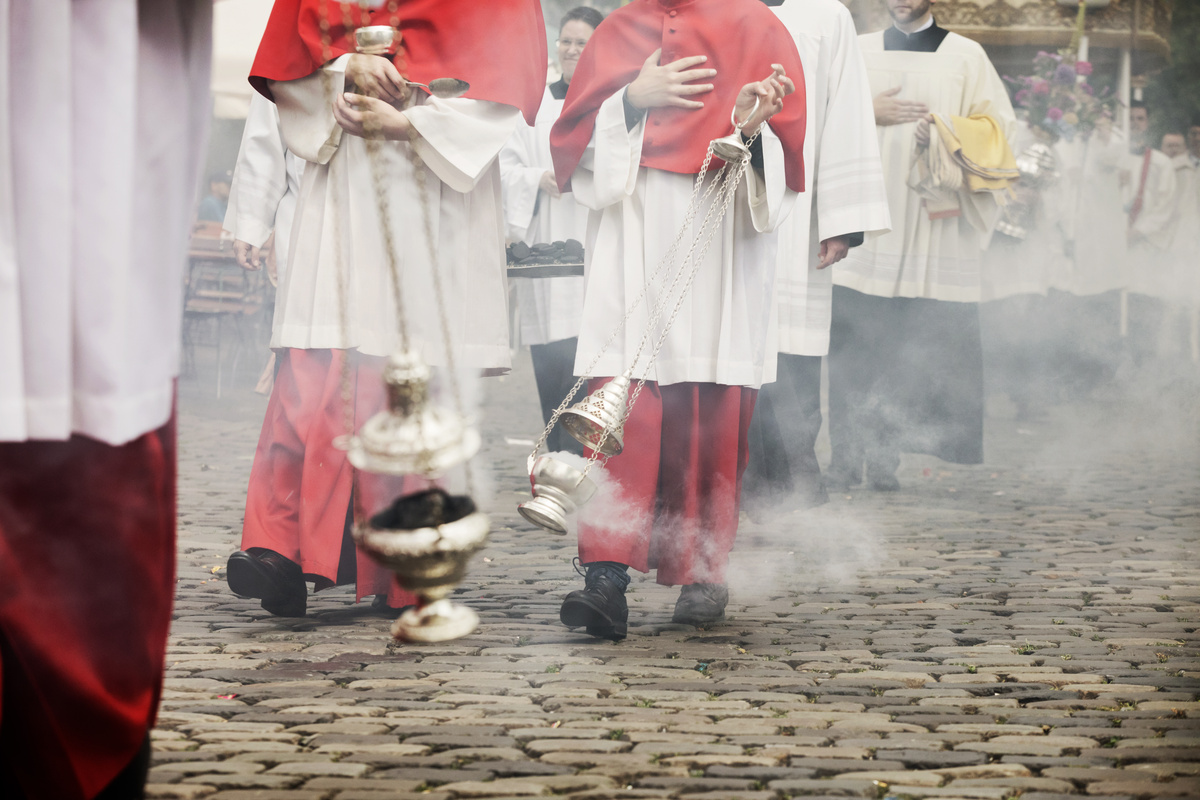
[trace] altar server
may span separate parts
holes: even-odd
[[[436,367],[448,364],[433,283],[435,261],[447,300],[445,307],[456,366],[503,371],[509,367],[503,225],[497,155],[522,115],[532,123],[545,82],[545,37],[539,4],[531,0],[505,0],[479,4],[470,0],[399,0],[371,9],[316,0],[279,0],[274,6],[250,76],[255,88],[276,102],[287,148],[307,163],[271,342],[280,362],[250,478],[241,550],[229,558],[228,579],[233,592],[260,599],[270,613],[293,616],[306,612],[306,579],[320,588],[357,579],[357,596],[385,594],[391,607],[411,602],[384,570],[349,545],[347,529],[353,470],[332,440],[348,431],[343,405],[343,364],[346,359],[355,429],[384,406],[381,364],[400,344],[399,294],[411,345]],[[387,24],[399,29],[394,56],[355,54],[356,27]],[[364,474],[356,502],[368,512],[391,500],[397,482]],[[464,97],[441,100],[410,84],[441,77],[460,78],[471,85]],[[384,139],[373,154],[364,134],[376,129]],[[394,251],[399,287],[394,284],[388,259]]]
[[[0,797],[51,800],[141,797],[150,757],[150,735],[161,694],[165,653],[175,585],[175,382],[178,375],[183,276],[210,110],[211,3],[121,0],[99,3],[41,0],[0,6],[0,252]]]
[[[679,622],[700,623],[722,618],[726,604],[725,569],[737,530],[740,481],[747,462],[747,435],[758,385],[775,377],[774,318],[775,231],[804,185],[803,149],[805,105],[802,93],[783,99],[803,82],[799,55],[785,28],[759,0],[637,0],[613,12],[591,37],[550,140],[560,189],[571,185],[577,201],[594,210],[589,226],[585,299],[576,372],[592,376],[592,389],[628,369],[648,382],[624,426],[624,452],[607,460],[605,470],[618,487],[617,508],[584,510],[579,526],[579,553],[586,570],[585,588],[568,594],[559,612],[563,623],[603,638],[620,639],[628,635],[627,568],[656,569],[659,584],[684,585],[673,616]],[[668,302],[665,279],[650,280],[683,223],[696,177],[711,139],[732,133],[731,113],[754,139],[754,160],[720,225],[676,316],[672,301],[659,324],[648,328],[650,312]],[[673,322],[657,360],[632,361],[644,334],[656,339],[669,317]],[[644,286],[648,295],[607,350],[601,350]],[[703,206],[684,235],[681,252],[702,235]]]
[[[981,295],[980,250],[997,218],[999,203],[991,192],[970,190],[965,180],[957,192],[944,192],[936,204],[914,188],[916,152],[924,153],[930,139],[931,115],[914,122],[887,113],[889,101],[919,102],[944,119],[975,117],[994,134],[982,142],[986,151],[1003,154],[1017,124],[1004,86],[980,44],[939,27],[930,12],[930,0],[886,0],[894,24],[885,30],[859,37],[876,105],[876,121],[893,229],[889,233],[871,235],[836,268],[829,364],[832,464],[828,481],[841,487],[862,482],[865,459],[869,487],[883,491],[900,488],[895,475],[901,451],[929,453],[955,463],[979,463],[982,459],[983,389],[978,307]]]
[[[765,0],[792,34],[803,62],[807,105],[807,127],[805,139],[806,189],[780,230],[776,280],[780,336],[777,380],[759,391],[750,434],[750,463],[743,482],[743,506],[756,517],[774,510],[809,507],[828,500],[814,446],[822,423],[820,400],[821,358],[828,352],[832,299],[832,266],[863,241],[863,234],[888,231],[890,223],[869,87],[853,21],[847,8],[837,0]]]
[[[559,115],[580,56],[603,15],[592,7],[579,7],[568,11],[561,21],[556,50],[562,77],[547,87],[534,126],[521,124],[499,155],[506,222],[510,239],[530,244],[585,239],[588,209],[576,203],[571,193],[558,191],[550,150],[550,130]],[[517,329],[520,344],[529,346],[545,424],[575,384],[574,365],[582,307],[584,278],[580,277],[513,278],[519,323]],[[547,442],[550,451],[579,451],[579,444],[560,428],[554,428]]]

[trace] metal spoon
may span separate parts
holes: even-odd
[[[468,82],[455,78],[437,78],[430,81],[428,85],[412,81],[405,81],[409,85],[427,89],[431,95],[444,99],[459,97],[466,93],[471,86]]]

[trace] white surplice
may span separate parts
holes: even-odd
[[[459,365],[486,368],[509,367],[504,241],[500,181],[496,155],[510,136],[521,113],[512,106],[467,98],[437,99],[416,91],[404,112],[420,136],[415,142],[381,142],[377,161],[369,157],[366,139],[344,133],[333,117],[324,72],[332,92],[342,92],[346,55],[304,79],[271,83],[287,148],[307,161],[291,239],[290,262],[280,288],[282,313],[275,316],[271,347],[301,349],[354,348],[367,355],[388,356],[400,344],[399,323],[384,231],[391,233],[409,342],[433,365],[445,364],[442,332],[433,279],[435,266],[440,280],[455,359]],[[375,189],[382,186],[387,204],[385,223]],[[346,313],[343,325],[340,304],[344,288]],[[428,202],[422,199],[419,181],[423,180]],[[413,148],[425,166],[417,166]]]
[[[534,126],[529,126],[522,120],[499,156],[505,215],[509,239],[532,244],[574,239],[583,242],[586,237],[588,209],[576,203],[569,191],[554,199],[538,188],[542,175],[553,168],[550,147],[550,130],[562,111],[564,100],[554,98],[548,87],[544,94]],[[516,278],[511,280],[515,291],[519,324],[518,331],[521,345],[540,345],[578,336],[583,300],[584,278],[580,277]]]
[[[905,297],[976,303],[981,299],[981,249],[998,216],[999,205],[990,192],[958,192],[962,216],[931,220],[919,194],[908,187],[910,172],[916,152],[915,133],[917,122],[877,127],[892,226],[890,233],[870,235],[835,268],[834,284],[879,297]],[[948,33],[936,52],[885,51],[883,31],[859,36],[873,95],[900,86],[899,99],[924,102],[933,113],[957,116],[985,114],[995,119],[1004,135],[1011,140],[1017,124],[1006,89],[980,44],[954,33]]]
[[[1061,270],[1052,277],[1051,287],[1081,297],[1098,295],[1126,287],[1127,233],[1128,216],[1125,207],[1123,183],[1129,180],[1126,170],[1127,146],[1120,130],[1113,130],[1106,141],[1097,132],[1069,143],[1061,142],[1058,150],[1063,156],[1063,191],[1066,196],[1066,213],[1063,220],[1064,233],[1070,245],[1069,256],[1060,264]]]
[[[293,220],[305,163],[289,151],[284,142],[276,105],[255,91],[251,98],[248,114],[232,179],[228,205],[223,227],[238,239],[260,248],[275,230],[275,256],[281,279],[286,268]]]
[[[773,10],[794,38],[804,70],[807,112],[804,152],[805,190],[780,228],[776,283],[779,306],[779,352],[818,357],[828,353],[832,303],[833,269],[817,269],[820,241],[849,233],[885,232],[891,225],[872,108],[872,98],[853,20],[847,8],[837,0],[787,0]]]
[[[0,441],[63,440],[76,432],[117,446],[164,425],[171,415],[179,360],[184,264],[202,152],[209,122],[210,2],[96,2],[0,0],[0,19],[7,24],[0,36],[0,88]]]
[[[1128,273],[1128,288],[1130,292],[1172,301],[1178,300],[1182,287],[1177,287],[1169,253],[1171,231],[1177,211],[1175,205],[1175,169],[1171,159],[1160,151],[1151,149],[1141,196],[1142,204],[1140,212],[1129,227],[1138,237],[1132,240],[1125,266]],[[1125,206],[1131,209],[1142,183],[1142,175],[1145,158],[1143,154],[1126,154],[1126,168],[1130,175]]]
[[[680,228],[692,194],[694,176],[640,167],[645,117],[630,131],[626,126],[622,88],[601,105],[590,142],[571,181],[577,202],[593,209],[588,228],[585,300],[575,374],[599,376],[620,375],[628,369],[648,326],[649,310],[663,304],[669,279],[656,281],[625,327],[593,367],[593,361],[661,262]],[[767,125],[762,127],[763,175],[749,167],[685,297],[656,361],[649,366],[647,356],[673,311],[668,307],[632,374],[663,384],[697,382],[756,387],[775,378],[777,340],[774,289],[776,229],[791,209],[796,194],[785,185],[783,145]],[[708,206],[704,206],[684,238],[681,251],[696,239]],[[680,294],[670,294],[670,306]]]

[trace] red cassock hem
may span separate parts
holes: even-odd
[[[250,475],[241,548],[261,547],[273,550],[300,564],[305,575],[316,577],[318,590],[336,584],[344,530],[352,494],[353,470],[344,453],[332,443],[347,431],[342,394],[344,350],[289,349],[278,352],[278,368]],[[356,428],[387,405],[382,374],[384,359],[352,355],[349,376],[354,399],[354,423]],[[357,572],[357,600],[368,595],[387,594],[389,606],[398,607],[415,603],[416,597],[400,588],[392,574],[356,548]],[[423,488],[428,484],[415,477],[401,478],[359,473],[357,506],[372,514],[401,494]]]
[[[165,426],[122,446],[111,446],[80,435],[63,442],[0,443],[0,773],[16,779],[29,800],[90,798],[103,789],[134,758],[154,721],[160,695],[175,576],[175,419]]]
[[[737,534],[741,480],[749,459],[748,431],[758,390],[746,387],[699,383],[684,383],[662,386],[648,381],[624,426],[624,449],[620,455],[608,459],[604,470],[615,497],[596,497],[580,512],[579,549],[581,562],[612,561],[623,563],[644,572],[654,567],[658,584],[681,585],[703,582],[723,583],[728,560]],[[597,390],[610,378],[595,378],[589,382],[589,391]]]

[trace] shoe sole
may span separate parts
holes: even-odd
[[[697,616],[673,616],[672,621],[677,624],[684,624],[698,626],[725,620],[725,613],[723,609],[719,615],[699,617]]]
[[[586,601],[574,599],[565,601],[560,609],[560,621],[566,626],[572,628],[584,628],[589,635],[612,640],[620,640],[627,637],[627,622],[616,623],[610,616]]]

